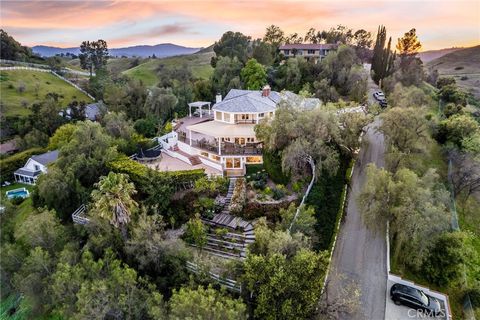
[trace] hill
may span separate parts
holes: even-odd
[[[459,48],[451,47],[453,48],[448,48],[436,50],[432,50],[420,52],[417,56],[421,59],[423,63],[427,63],[433,60],[441,57],[452,52],[459,51],[457,50],[461,50],[464,48]]]
[[[149,59],[145,62],[135,67],[122,72],[126,76],[142,80],[147,86],[152,86],[158,83],[157,70],[161,64],[167,67],[176,67],[186,65],[190,67],[195,78],[204,79],[209,78],[213,71],[213,69],[210,64],[211,58],[215,55],[213,51],[210,52],[179,56],[157,59]]]
[[[92,100],[74,87],[57,77],[49,73],[27,70],[16,70],[14,71],[0,71],[0,84],[1,96],[0,101],[2,106],[1,110],[2,116],[21,116],[28,115],[31,111],[27,108],[34,103],[43,100],[46,94],[52,92],[60,94],[63,98],[60,102],[65,106],[74,100],[89,102]],[[20,92],[18,87],[24,87],[24,91]]]
[[[154,55],[158,57],[166,57],[178,55],[191,54],[200,50],[202,48],[194,48],[181,46],[169,43],[163,43],[165,44],[149,45],[142,45],[120,48],[113,48],[109,49],[109,54],[112,56],[116,56],[120,57],[122,56],[133,57],[131,56],[146,57]],[[65,48],[39,45],[32,47],[32,51],[38,55],[47,57],[59,54],[64,54],[71,53],[77,55],[80,53],[79,47]]]
[[[441,57],[433,60],[426,64],[426,67],[432,70],[438,70],[440,76],[451,76],[455,78],[459,86],[465,90],[472,93],[476,98],[480,99],[480,45],[474,47],[457,50]]]

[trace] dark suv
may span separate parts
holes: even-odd
[[[396,283],[392,286],[390,292],[390,296],[396,305],[402,304],[412,308],[416,310],[420,310],[432,316],[436,316],[441,314],[441,307],[439,302],[437,299],[427,295],[422,291],[408,286]]]

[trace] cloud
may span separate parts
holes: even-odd
[[[173,42],[198,46],[200,41],[205,41],[202,45],[207,46],[220,38],[221,34],[228,30],[239,31],[254,37],[261,37],[269,24],[276,24],[288,33],[296,32],[303,34],[311,27],[321,30],[342,24],[355,29],[363,28],[375,32],[379,24],[384,24],[394,41],[410,28],[415,27],[426,49],[469,44],[479,42],[480,5],[478,1],[428,0],[405,1],[395,0],[360,0],[356,1],[298,0],[255,1],[227,0],[195,0],[181,1],[161,0],[139,1],[2,1],[1,19],[3,27],[20,41],[28,45],[55,42],[66,46],[75,45],[86,39],[95,39],[102,38],[108,40],[110,46],[162,42]],[[442,40],[441,34],[451,35]]]

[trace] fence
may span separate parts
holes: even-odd
[[[20,66],[33,68],[47,70],[52,70],[52,69],[49,65],[43,64],[31,63],[27,62],[17,61],[5,59],[0,59],[0,64],[11,65],[20,65]],[[90,73],[88,72],[76,70],[66,67],[65,67],[61,69],[61,71],[66,73],[70,73],[87,76],[90,76]],[[92,76],[95,76],[95,73],[92,73]],[[11,67],[3,67],[6,68],[13,68]]]
[[[79,208],[72,213],[72,219],[74,223],[84,225],[90,222],[91,221],[87,218],[86,217],[86,208],[85,204],[82,204]]]

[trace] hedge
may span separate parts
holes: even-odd
[[[263,157],[264,167],[272,181],[278,184],[288,185],[290,181],[290,175],[285,175],[282,170],[281,160],[281,156],[277,152],[273,152],[263,149]]]
[[[186,186],[193,186],[193,183],[200,178],[205,176],[205,172],[204,169],[200,169],[176,171],[159,171],[151,169],[125,156],[123,156],[107,164],[110,169],[115,172],[128,174],[131,180],[140,188],[149,182],[148,178],[153,177],[160,180],[169,181],[173,184],[175,189],[177,190]]]
[[[24,166],[27,161],[31,156],[43,153],[47,151],[43,148],[32,148],[15,154],[4,159],[0,160],[0,181],[2,182],[14,179],[13,173],[18,169]]]
[[[344,159],[340,159],[340,166],[336,174],[330,177],[327,172],[323,172],[316,182],[313,186],[309,195],[306,200],[306,204],[314,207],[317,220],[316,229],[318,236],[318,243],[315,244],[316,249],[321,250],[329,250],[335,231],[335,225],[343,203],[342,194],[344,191],[344,186],[347,182],[346,174],[350,165],[350,159],[342,158]]]

